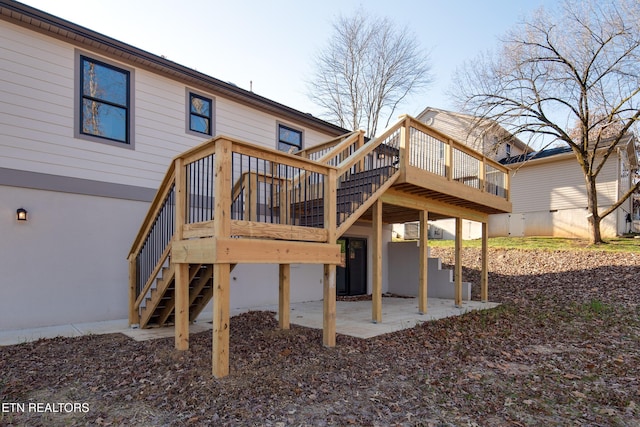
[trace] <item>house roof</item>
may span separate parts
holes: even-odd
[[[498,129],[506,135],[508,135],[508,139],[511,144],[523,151],[528,152],[534,151],[531,147],[505,129],[496,122],[488,119],[480,119],[475,116],[463,113],[457,112],[431,107],[427,107],[416,117],[423,122],[423,118],[430,113],[435,113],[439,115],[442,115],[457,119],[466,128],[465,131],[470,127],[479,125],[485,129],[494,128]]]
[[[567,145],[564,146],[551,148],[521,155],[510,157],[500,160],[500,164],[508,165],[526,162],[531,160],[535,160],[564,155],[572,153],[572,149]],[[633,134],[626,134],[617,145],[623,150],[626,151],[629,161],[632,167],[637,167],[638,163],[638,158],[635,151],[635,145],[636,139]],[[598,150],[605,149],[614,138],[602,139],[598,145]],[[595,144],[589,144],[591,145],[590,149],[593,149]]]
[[[291,120],[317,130],[331,134],[338,135],[350,132],[348,130],[292,108],[192,69],[117,40],[71,22],[15,1],[0,0],[0,19],[10,22],[113,58],[191,85],[197,86],[251,107]]]

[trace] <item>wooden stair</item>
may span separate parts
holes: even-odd
[[[140,313],[140,327],[144,328],[165,326],[174,323],[175,311],[175,275],[174,264],[169,263],[169,266],[162,269],[162,276],[156,280],[156,285],[150,292],[145,300],[145,304]],[[213,295],[213,264],[192,264],[189,268],[189,321],[193,322],[210,301]]]
[[[340,224],[350,216],[355,210],[375,193],[377,188],[389,178],[397,170],[392,167],[386,166],[384,167],[351,174],[348,178],[340,181],[337,191],[336,203],[337,211],[337,223]],[[322,227],[324,224],[324,202],[322,198],[318,198],[310,201],[299,203],[293,203],[291,207],[294,217],[298,219],[298,225],[309,227]]]

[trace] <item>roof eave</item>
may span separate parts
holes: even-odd
[[[238,102],[286,118],[290,119],[314,129],[331,134],[338,135],[349,132],[348,130],[251,92],[179,64],[157,55],[148,52],[55,16],[15,1],[0,0],[0,18],[7,21],[79,46],[99,52],[107,56],[145,68],[173,79],[177,79],[190,84],[197,85]]]

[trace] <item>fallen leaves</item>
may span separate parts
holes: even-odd
[[[640,425],[640,287],[628,285],[640,275],[640,255],[627,253],[490,250],[490,299],[503,303],[497,309],[426,323],[413,329],[366,340],[338,336],[336,348],[322,347],[322,332],[295,326],[289,331],[279,331],[272,312],[249,312],[231,319],[230,376],[218,381],[211,376],[211,333],[192,335],[188,352],[175,352],[172,338],[140,343],[116,335],[63,338],[0,348],[0,402],[66,400],[90,403],[90,413],[61,418],[44,418],[36,414],[13,414],[10,423],[21,425],[247,425],[366,425],[483,426]],[[480,259],[478,250],[463,249],[464,280],[472,282],[475,298],[479,298]],[[441,256],[444,263],[452,263],[453,250],[433,248],[431,256]]]

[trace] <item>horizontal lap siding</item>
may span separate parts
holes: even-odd
[[[190,148],[208,140],[209,136],[199,137],[186,133],[186,85],[139,68],[134,70],[134,111],[134,149],[93,142],[74,138],[75,68],[75,55],[74,46],[0,20],[0,149],[0,168],[16,169],[155,189],[161,180],[172,158]],[[271,148],[276,148],[276,125],[279,121],[304,130],[304,142],[307,147],[328,140],[330,136],[308,130],[291,122],[196,88],[196,92],[215,98],[214,122],[216,134],[222,134]],[[99,55],[91,55],[97,59],[104,59]],[[134,68],[125,63],[124,68]]]
[[[512,174],[511,185],[513,212],[518,213],[568,209],[587,208],[586,189],[585,181],[579,165],[573,157],[558,161],[540,164],[532,163],[523,166]],[[603,207],[613,204],[616,199],[617,186],[616,182],[617,170],[616,157],[612,156],[608,161],[599,176],[597,185],[599,205]]]

